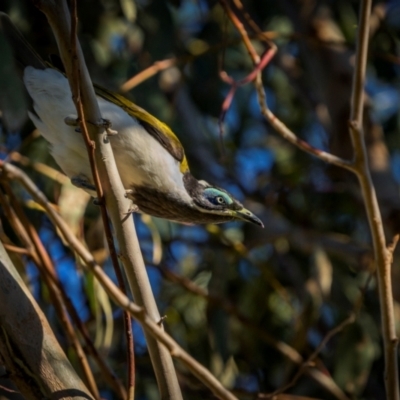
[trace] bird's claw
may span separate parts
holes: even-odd
[[[75,127],[75,132],[81,133],[81,130],[79,126],[80,121],[79,120],[76,115],[70,115],[64,118],[64,120],[65,124],[69,126]]]
[[[139,209],[137,205],[136,207],[136,205],[132,203],[129,208],[125,214],[127,216],[128,216],[135,213],[139,212]]]
[[[133,203],[133,200],[128,210],[125,214],[128,215],[130,215],[137,212],[140,212],[138,206]],[[124,196],[129,199],[132,200],[132,198],[131,196],[134,192],[134,190],[130,189],[126,189],[125,192]]]
[[[134,192],[135,191],[131,189],[127,189],[126,191],[125,189],[125,194],[123,195],[127,198],[129,198]]]
[[[79,126],[79,120],[77,116],[75,115],[69,115],[63,119],[66,125],[75,127]]]
[[[103,127],[106,131],[108,136],[114,136],[118,134],[118,131],[111,129],[112,125],[111,121],[107,119],[101,118],[101,121],[95,124],[92,124],[98,127]]]
[[[114,136],[118,134],[119,133],[115,130],[111,129],[112,125],[111,121],[107,119],[102,118],[100,122],[96,123],[93,123],[89,121],[88,122],[95,126],[99,127],[103,127],[106,131],[108,136]],[[81,132],[81,130],[79,127],[80,120],[79,119],[76,115],[69,115],[63,119],[66,125],[76,127],[75,131],[77,132]]]

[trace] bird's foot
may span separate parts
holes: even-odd
[[[115,130],[111,129],[112,125],[111,121],[107,119],[102,118],[100,122],[96,123],[91,123],[93,122],[87,121],[87,122],[95,126],[104,128],[106,131],[108,136],[114,136],[118,134],[119,133]],[[80,122],[79,118],[75,115],[71,114],[64,118],[64,121],[66,125],[76,127],[75,131],[80,132],[82,131],[79,127]]]
[[[75,127],[79,125],[79,120],[77,116],[71,114],[64,118],[64,121],[66,125]]]
[[[118,134],[118,131],[111,129],[112,125],[111,121],[107,119],[103,119],[103,117],[100,122],[96,123],[91,123],[95,126],[104,128],[106,131],[108,136],[114,136]]]
[[[132,202],[130,206],[129,207],[129,208],[125,214],[126,216],[139,212],[139,207],[133,203]]]
[[[128,211],[124,214],[126,215],[130,215],[137,212],[141,212],[140,211],[137,205],[135,205],[133,201],[132,201],[131,206],[130,204]],[[131,200],[132,200],[133,200],[131,196],[134,192],[135,191],[131,189],[127,189],[125,192],[125,197]]]
[[[125,189],[125,194],[123,195],[127,198],[131,198],[131,196],[134,192],[135,191],[131,189],[127,189],[126,191]]]
[[[75,131],[80,133],[81,131],[80,127],[79,126],[80,121],[78,117],[75,115],[68,115],[68,116],[64,118],[64,123],[69,126],[75,127]]]

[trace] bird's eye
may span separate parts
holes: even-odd
[[[225,201],[223,197],[219,196],[216,197],[216,202],[219,204],[225,204]]]
[[[233,201],[231,197],[225,192],[216,188],[206,188],[203,193],[204,197],[211,203],[216,206],[227,205],[229,205],[233,203]]]

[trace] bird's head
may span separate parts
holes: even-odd
[[[216,220],[220,217],[233,220],[240,220],[253,223],[259,226],[263,227],[263,224],[259,218],[255,216],[252,212],[243,207],[243,205],[224,189],[211,185],[204,181],[197,181],[198,184],[195,189],[190,192],[195,207],[203,213],[214,215]]]
[[[263,227],[261,220],[248,210],[238,201],[233,196],[223,189],[212,185],[204,181],[199,181],[192,176],[190,172],[186,172],[183,177],[185,192],[177,191],[162,191],[149,185],[145,185],[138,187],[133,187],[131,192],[128,196],[139,209],[140,211],[154,216],[171,220],[190,225],[195,224],[217,224],[236,220],[240,220],[253,223],[259,226]]]

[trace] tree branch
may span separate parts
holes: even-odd
[[[141,323],[147,335],[156,338],[165,351],[177,358],[206,386],[216,395],[221,399],[232,400],[236,399],[209,371],[186,352],[165,332],[159,328],[159,323],[157,322],[145,312],[145,309],[130,301],[118,288],[104,272],[87,249],[71,231],[68,225],[54,209],[45,196],[25,173],[15,166],[0,161],[0,167],[9,178],[18,180],[35,200],[44,208],[52,222],[60,231],[65,241],[78,255],[82,259],[82,263],[93,273],[105,289],[109,296],[115,301],[117,305],[130,312],[132,316]]]
[[[78,376],[63,352],[45,317],[19,275],[7,254],[2,243],[0,242],[0,355],[12,379],[26,398],[38,400],[45,398],[77,397],[87,399],[93,398]],[[26,330],[29,324],[29,332]]]
[[[365,76],[369,37],[369,23],[372,0],[362,0],[360,8],[360,19],[357,38],[357,47],[351,101],[350,134],[354,150],[354,158],[355,172],[360,184],[372,237],[376,268],[382,319],[382,330],[385,358],[385,382],[387,399],[398,400],[399,396],[398,367],[397,360],[397,345],[398,339],[396,335],[391,276],[391,256],[386,244],[381,215],[374,186],[369,169],[366,145],[364,140],[363,127],[364,95]]]
[[[11,224],[18,229],[15,219],[19,219],[20,223],[20,229],[25,232],[18,235],[21,238],[26,238],[29,240],[24,243],[26,247],[32,249],[31,254],[32,259],[40,272],[42,278],[48,288],[50,297],[58,318],[62,326],[66,336],[76,355],[78,363],[83,373],[85,382],[93,396],[97,399],[100,399],[99,391],[87,358],[70,320],[63,303],[65,296],[62,295],[63,289],[59,282],[57,273],[54,267],[53,263],[40,238],[36,230],[24,213],[18,201],[11,190],[9,182],[3,182],[2,189],[7,193],[8,201],[13,205],[14,213],[10,209],[6,214],[13,214]],[[0,201],[5,209],[10,208],[5,195],[1,193]]]
[[[382,329],[385,357],[385,380],[387,397],[392,400],[399,400],[399,391],[397,357],[397,344],[398,340],[396,335],[390,267],[391,263],[391,254],[386,245],[382,220],[373,183],[369,169],[366,146],[364,140],[363,127],[364,94],[365,74],[368,48],[371,5],[371,0],[362,0],[360,8],[360,19],[357,40],[357,47],[351,101],[350,133],[354,151],[354,161],[349,161],[315,148],[300,139],[268,109],[260,71],[257,75],[255,82],[261,112],[269,122],[282,137],[304,151],[317,157],[326,162],[346,169],[354,173],[359,181],[370,227],[376,264],[382,320]],[[232,13],[228,10],[227,14],[241,35],[243,41],[255,65],[260,61],[258,55],[254,55],[253,47],[248,39],[246,31],[237,19],[232,17]],[[229,8],[224,0],[220,0],[222,4]],[[234,4],[241,3],[237,0]]]
[[[38,0],[35,5],[45,14],[54,33],[72,90],[79,86],[83,112],[85,116],[81,121],[82,130],[85,130],[86,120],[91,122],[87,127],[88,133],[96,148],[94,152],[96,164],[104,191],[104,196],[99,197],[100,204],[105,200],[107,210],[112,222],[119,245],[119,258],[123,265],[136,303],[143,307],[153,322],[158,323],[160,317],[148,278],[138,242],[134,225],[131,218],[126,218],[126,213],[129,208],[130,203],[124,196],[124,190],[117,170],[106,130],[102,126],[103,122],[94,91],[79,43],[77,43],[77,56],[78,73],[74,72],[71,56],[71,35],[70,14],[65,0]],[[178,400],[182,398],[180,389],[172,360],[168,351],[150,335],[146,334],[147,344],[159,387],[161,399],[174,399]],[[162,331],[161,323],[157,328]],[[76,79],[81,80],[77,84]]]

